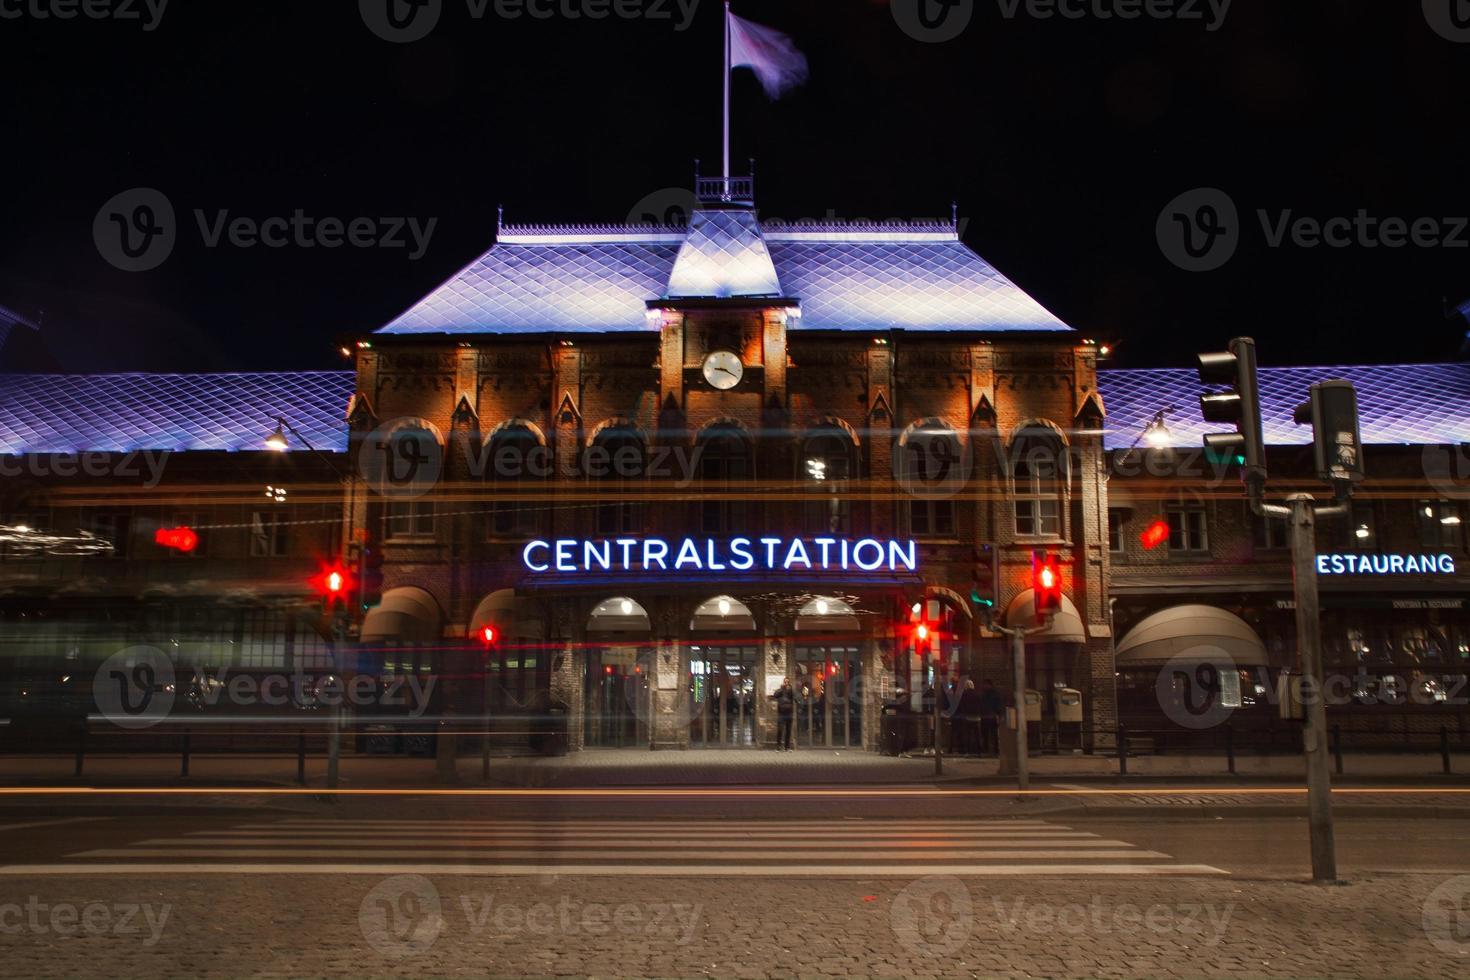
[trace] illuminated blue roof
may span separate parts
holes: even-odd
[[[0,454],[141,450],[208,451],[257,451],[279,417],[283,416],[320,451],[347,451],[346,407],[355,389],[355,374],[345,371],[232,374],[0,374]],[[1292,413],[1314,382],[1335,378],[1351,380],[1357,388],[1364,441],[1370,444],[1423,444],[1470,443],[1470,362],[1440,364],[1260,369],[1267,442],[1280,445],[1307,443],[1311,432],[1292,423]],[[1125,449],[1134,444],[1157,412],[1163,409],[1173,446],[1199,446],[1204,433],[1222,429],[1201,419],[1197,398],[1203,388],[1192,368],[1102,370],[1098,375],[1107,415],[1107,448]]]
[[[385,334],[593,332],[649,330],[646,303],[665,298],[779,296],[798,300],[802,315],[793,328],[834,330],[1063,331],[1071,329],[967,247],[950,224],[863,224],[834,222],[762,225],[750,210],[695,210],[689,229],[648,226],[505,228],[496,245],[384,328]]]
[[[1312,428],[1293,423],[1294,409],[1308,399],[1311,384],[1330,379],[1350,380],[1356,387],[1364,444],[1470,444],[1470,362],[1439,364],[1263,368],[1259,370],[1265,442],[1278,446],[1312,442]],[[1228,426],[1203,421],[1197,398],[1205,390],[1195,370],[1184,368],[1102,370],[1098,382],[1107,415],[1107,449],[1127,449],[1136,442],[1159,410],[1164,410],[1172,446],[1198,447],[1207,432],[1228,431]]]
[[[150,450],[193,451],[258,451],[282,416],[318,450],[344,452],[347,447],[346,409],[356,384],[353,372],[278,372],[242,374],[0,374],[0,452],[7,454]],[[305,450],[292,438],[292,449]]]

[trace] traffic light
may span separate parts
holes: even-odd
[[[1199,354],[1199,377],[1207,384],[1228,386],[1232,390],[1206,393],[1200,396],[1201,411],[1205,421],[1234,424],[1237,432],[1206,434],[1203,445],[1209,457],[1215,460],[1242,459],[1242,479],[1250,486],[1263,484],[1267,475],[1258,383],[1255,341],[1250,338],[1236,338],[1231,341],[1226,352]]]
[[[993,544],[980,544],[976,552],[976,563],[973,570],[972,578],[971,601],[980,613],[985,624],[990,625],[998,603],[999,571],[997,550]]]
[[[364,613],[382,604],[384,577],[382,570],[384,563],[384,557],[380,543],[377,538],[370,533],[364,533],[361,542],[361,587],[360,606]]]
[[[487,624],[478,631],[478,637],[485,648],[489,649],[495,646],[499,638],[498,632],[494,626]]]
[[[1319,478],[1336,486],[1348,486],[1364,477],[1362,445],[1355,389],[1349,381],[1331,380],[1311,386],[1310,401],[1296,408],[1295,421],[1299,424],[1311,424],[1314,429],[1314,462]]]
[[[352,576],[338,562],[324,568],[308,583],[322,597],[324,609],[330,610],[341,604],[345,604],[353,588]]]
[[[1049,615],[1059,612],[1062,608],[1062,579],[1057,555],[1039,551],[1033,553],[1033,582],[1034,610],[1038,624],[1044,624]]]

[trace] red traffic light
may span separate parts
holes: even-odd
[[[318,575],[312,578],[309,583],[314,590],[330,603],[345,599],[352,587],[352,580],[349,573],[338,563],[331,566],[323,568]]]
[[[192,528],[184,527],[170,529],[159,528],[155,533],[155,543],[163,547],[172,549],[184,553],[191,553],[198,547],[198,534]]]
[[[479,638],[484,645],[488,647],[494,645],[498,638],[498,632],[493,625],[485,625],[479,632]]]
[[[1033,582],[1034,606],[1038,623],[1044,623],[1047,616],[1062,610],[1062,578],[1057,555],[1038,552],[1033,555]]]
[[[1140,542],[1146,550],[1152,550],[1169,540],[1169,526],[1167,521],[1160,519],[1152,522],[1140,535]]]

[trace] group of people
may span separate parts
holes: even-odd
[[[973,680],[965,677],[962,686],[956,682],[945,686],[946,700],[939,710],[949,721],[949,743],[947,751],[951,754],[997,755],[999,751],[999,722],[1005,708],[1005,698],[990,679],[984,679],[978,691]],[[793,742],[797,697],[790,680],[786,677],[777,690],[768,697],[776,703],[777,717],[777,750],[790,750],[795,747]],[[926,692],[925,702],[932,706],[933,688]]]
[[[962,686],[952,683],[946,687],[946,701],[940,707],[941,713],[949,720],[949,742],[947,751],[951,754],[967,754],[973,748],[973,754],[983,756],[997,755],[999,751],[999,722],[1005,708],[1005,698],[990,679],[984,679],[978,691],[972,678],[964,678]]]

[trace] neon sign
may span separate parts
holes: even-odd
[[[1400,554],[1382,555],[1356,554],[1321,554],[1315,559],[1318,573],[1324,575],[1359,574],[1383,575],[1400,574],[1429,574],[1452,575],[1456,572],[1455,559],[1449,554],[1404,555]]]
[[[642,573],[700,571],[842,572],[917,571],[917,549],[914,541],[819,537],[810,539],[766,537],[756,539],[737,537],[726,540],[686,538],[679,540],[623,538],[595,540],[567,539],[531,541],[522,549],[523,564],[532,573],[633,572]]]

